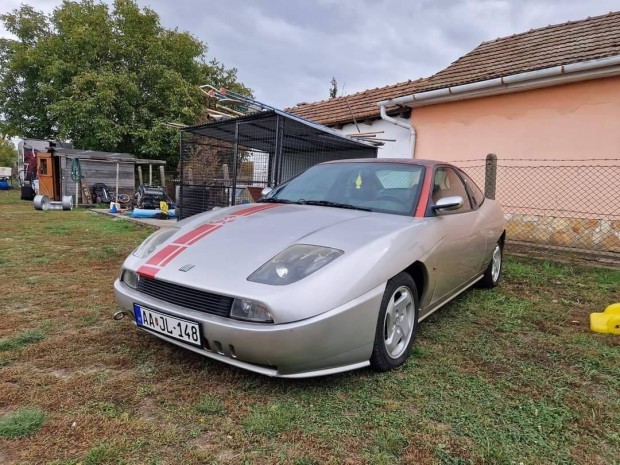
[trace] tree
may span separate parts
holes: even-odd
[[[329,98],[332,99],[336,97],[337,97],[338,91],[337,82],[335,78],[336,77],[332,77],[330,90],[329,91]]]
[[[71,139],[76,147],[98,150],[127,152],[140,157],[169,159],[169,166],[175,166],[178,158],[178,132],[165,123],[196,124],[209,102],[197,87],[202,84],[224,86],[242,94],[251,95],[251,90],[236,81],[236,69],[228,69],[216,60],[206,61],[207,46],[188,33],[162,28],[158,14],[149,8],[140,9],[134,0],[115,0],[112,7],[92,0],[66,1],[48,16],[26,5],[0,17],[5,26],[18,39],[0,39],[0,114],[5,116],[0,123],[0,132],[25,138],[48,139]]]
[[[18,153],[13,143],[8,139],[0,137],[0,167],[13,167],[16,165]]]

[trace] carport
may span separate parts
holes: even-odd
[[[359,158],[377,158],[377,148],[371,144],[345,136],[334,130],[279,110],[273,109],[237,118],[184,128],[181,133],[180,166],[179,218],[185,218],[212,208],[256,201],[263,187],[278,185],[317,163],[331,160]]]

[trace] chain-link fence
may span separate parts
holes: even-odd
[[[372,145],[345,137],[329,129],[279,111],[266,111],[248,116],[189,128],[181,131],[180,173],[178,207],[180,219],[215,208],[257,201],[264,187],[278,185],[317,163],[331,160],[357,158],[376,158],[376,148]]]
[[[492,157],[485,160],[470,160],[453,162],[469,175],[488,194],[495,188],[495,198],[503,208],[507,221],[507,239],[513,242],[521,242],[551,247],[589,250],[599,252],[620,253],[620,159],[561,160],[541,159],[497,159],[495,164]]]

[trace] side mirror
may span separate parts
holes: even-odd
[[[436,204],[431,207],[434,210],[456,210],[462,207],[463,203],[463,198],[460,196],[451,196],[449,197],[445,197],[438,200]]]
[[[273,189],[273,188],[266,186],[268,187],[263,188],[261,192],[261,198],[265,198]]]

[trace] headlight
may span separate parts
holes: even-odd
[[[231,318],[249,321],[269,323],[267,322],[274,322],[268,309],[262,304],[250,300],[242,299],[234,299],[230,314]]]
[[[139,258],[145,258],[158,248],[159,246],[173,235],[178,232],[179,228],[173,227],[166,227],[168,228],[161,229],[157,231],[150,236],[139,246],[133,251],[133,255]]]
[[[342,250],[319,246],[298,244],[300,245],[293,245],[274,257],[258,269],[247,278],[250,281],[264,284],[277,285],[285,285],[294,283],[308,276],[331,262],[344,253]]]
[[[123,270],[121,277],[121,281],[133,289],[137,289],[138,285],[139,277],[135,272],[125,269],[127,270]]]

